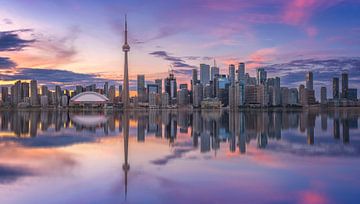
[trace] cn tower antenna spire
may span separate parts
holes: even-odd
[[[128,109],[129,107],[129,86],[128,67],[128,52],[130,51],[130,47],[128,43],[128,37],[127,20],[127,16],[125,13],[125,21],[124,40],[124,44],[122,47],[124,54],[124,70],[123,91],[123,105],[124,109]]]

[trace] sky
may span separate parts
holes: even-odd
[[[105,0],[101,1],[71,0],[0,0],[0,85],[13,83],[17,79],[28,80],[33,78],[39,80],[40,84],[71,86],[78,84],[102,83],[107,80],[117,84],[122,80],[123,66],[123,54],[122,50],[124,15],[128,15],[130,54],[129,71],[131,79],[136,79],[136,74],[145,74],[147,81],[166,76],[171,65],[180,83],[188,82],[191,70],[201,63],[213,64],[214,58],[223,73],[227,75],[229,63],[246,62],[246,71],[254,76],[256,68],[263,67],[268,70],[268,77],[280,76],[282,86],[298,87],[304,81],[306,71],[314,71],[315,89],[319,90],[321,86],[327,86],[329,96],[331,92],[330,87],[332,77],[339,76],[344,71],[350,73],[350,87],[360,88],[360,0],[254,0],[250,1],[232,0],[155,0],[151,1],[141,0]],[[131,88],[135,87],[135,81],[131,80]]]

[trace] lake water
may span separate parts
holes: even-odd
[[[88,203],[360,203],[360,134],[359,123],[360,109],[348,109],[339,111],[267,112],[255,111],[231,113],[224,111],[181,112],[170,111],[96,112],[82,112],[72,113],[57,111],[49,112],[32,111],[0,112],[0,203],[73,203],[77,204]]]

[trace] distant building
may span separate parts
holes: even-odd
[[[201,102],[203,98],[203,87],[201,83],[200,84],[196,84],[194,87],[194,91],[193,96],[194,98],[193,105],[195,108],[199,108],[201,106]]]
[[[141,102],[145,102],[147,101],[147,97],[145,85],[145,75],[137,75],[137,95],[140,103]]]
[[[238,73],[237,77],[238,76],[237,78],[239,78],[236,80],[240,81],[244,81],[245,79],[245,63],[242,62],[238,64],[238,69],[237,73],[238,71],[237,75]]]
[[[177,85],[176,78],[175,78],[173,73],[170,73],[168,77],[164,80],[165,92],[168,94],[169,98],[169,104],[174,105],[176,103],[177,91]]]
[[[258,68],[257,71],[257,83],[258,85],[262,84],[266,84],[265,83],[267,79],[267,73],[264,68]]]
[[[104,88],[103,89],[104,95],[108,97],[109,91],[109,83],[107,82],[104,83]]]
[[[248,105],[254,104],[258,104],[257,99],[257,86],[255,85],[247,85],[245,88],[245,103]]]
[[[313,90],[313,72],[308,72],[306,75],[306,88],[310,90]]]
[[[339,89],[339,78],[335,77],[333,79],[333,99],[338,99],[340,98]]]
[[[41,87],[41,96],[47,96],[48,94],[48,87],[44,85],[42,86]]]
[[[235,65],[231,64],[229,66],[229,78],[230,84],[234,85],[235,83]]]
[[[8,87],[1,87],[1,98],[3,103],[5,103],[9,102],[9,92]]]
[[[116,94],[115,85],[111,85],[108,92],[110,93],[108,93],[109,97],[108,98],[111,103],[115,103],[116,102],[115,99]]]
[[[36,106],[39,105],[38,91],[37,82],[36,80],[31,80],[30,85],[31,89],[30,96],[30,103],[32,106]]]
[[[158,93],[161,94],[162,92],[162,79],[156,79],[155,82],[155,84],[159,85],[158,86]]]
[[[200,64],[200,83],[202,83],[204,85],[208,84],[210,80],[210,65],[204,64]]]
[[[298,92],[297,88],[293,88],[289,89],[289,105],[297,105],[299,103],[298,96]]]
[[[161,105],[163,108],[167,108],[169,105],[170,98],[168,93],[166,92],[164,92],[161,97]]]
[[[219,69],[219,68],[214,65],[215,66],[211,67],[210,74],[210,80],[213,81],[216,76],[220,74]]]
[[[320,100],[321,104],[326,104],[327,100],[327,91],[326,87],[321,87],[321,99]]]
[[[342,91],[341,95],[342,93],[342,98],[348,98],[348,88],[349,90],[348,85],[348,73],[342,73]]]
[[[26,82],[22,82],[21,85],[21,99],[22,101],[26,98],[30,97],[30,90],[29,83]]]
[[[347,96],[349,100],[351,100],[356,101],[358,97],[357,94],[357,89],[355,88],[349,88],[347,92]]]
[[[289,101],[290,96],[288,87],[281,87],[281,105],[284,107],[288,106],[290,104]]]
[[[179,107],[183,107],[189,105],[190,102],[189,93],[188,89],[184,88],[183,88],[179,90],[178,95],[178,105]]]

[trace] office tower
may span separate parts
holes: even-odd
[[[200,84],[201,82],[204,86],[209,83],[210,79],[210,65],[204,64],[200,64]]]
[[[63,95],[61,98],[61,106],[63,107],[67,107],[68,105],[69,99],[68,101],[68,96],[67,95]]]
[[[48,94],[48,87],[44,85],[42,86],[41,87],[41,96],[47,96]]]
[[[242,62],[238,64],[238,74],[237,72],[238,76],[238,81],[244,81],[245,79],[245,63]]]
[[[30,95],[30,101],[32,106],[36,106],[39,105],[38,99],[38,95],[37,82],[36,80],[31,80],[30,85],[31,89],[30,87],[31,90]]]
[[[258,85],[262,84],[266,84],[265,83],[267,79],[267,73],[264,68],[258,68],[257,71],[257,83]]]
[[[118,89],[119,91],[119,98],[122,98],[123,94],[123,86],[120,84],[118,88],[120,89]]]
[[[108,96],[111,103],[115,103],[115,98],[116,94],[115,85],[111,85],[108,92]]]
[[[286,87],[281,87],[281,104],[284,108],[285,107],[289,105],[289,89]]]
[[[198,81],[198,73],[196,68],[195,68],[193,69],[192,70],[192,84],[195,85]]]
[[[83,91],[83,87],[79,85],[77,85],[75,90],[76,94],[76,95],[82,93]]]
[[[187,88],[182,88],[179,90],[178,97],[178,106],[186,106],[188,105],[190,101],[189,98],[190,100],[189,96],[189,92]]]
[[[177,85],[176,78],[175,78],[173,73],[170,73],[169,75],[164,81],[165,92],[168,93],[169,98],[169,102],[171,105],[176,103],[177,91]]]
[[[61,98],[63,94],[60,86],[56,85],[55,88],[55,98],[54,105],[60,105],[61,101]]]
[[[230,84],[235,84],[235,65],[231,64],[229,66],[229,78]]]
[[[228,103],[230,110],[234,110],[236,109],[236,105],[235,90],[235,85],[230,85],[229,90],[229,95],[228,93],[229,100],[228,98]]]
[[[122,91],[123,95],[122,97],[123,105],[124,109],[127,109],[129,106],[129,87],[128,68],[128,52],[130,51],[130,47],[127,40],[128,31],[127,30],[127,20],[125,15],[125,29],[124,34],[125,39],[123,47],[124,57],[124,73],[123,88],[124,90]]]
[[[40,103],[41,107],[47,107],[49,104],[49,99],[47,95],[41,95],[40,99]]]
[[[339,99],[340,96],[339,91],[339,78],[335,77],[334,79],[333,77],[333,99]]]
[[[29,83],[25,82],[22,82],[21,85],[21,98],[22,100],[29,97],[30,96],[29,91]]]
[[[211,71],[210,75],[211,73],[210,80],[213,81],[216,76],[220,74],[219,68],[214,65],[213,68],[212,66],[210,71]]]
[[[203,98],[213,98],[213,89],[212,84],[208,84],[206,85],[205,85],[203,93]]]
[[[348,92],[348,73],[342,73],[342,91],[341,95],[342,93],[342,98],[347,98]]]
[[[163,108],[164,106],[164,108],[168,107],[170,99],[169,95],[166,91],[165,89],[165,91],[162,95],[161,98],[161,102]]]
[[[280,82],[280,78],[278,77],[274,77],[276,78],[269,78],[267,81],[267,83],[269,91],[269,101],[271,105],[276,106],[282,105],[281,104],[281,95]]]
[[[193,101],[193,105],[196,109],[197,108],[201,107],[201,102],[203,98],[203,85],[200,83],[199,83],[194,86],[193,98],[194,97]]]
[[[292,88],[290,89],[289,90],[289,104],[292,105],[297,105],[299,103],[298,98],[298,92],[297,88]]]
[[[228,104],[228,94],[230,85],[230,81],[229,80],[226,76],[227,75],[221,75],[217,78],[216,79],[216,85],[215,83],[216,89],[216,96],[221,102],[225,108]]]
[[[321,101],[320,99],[321,103],[321,104],[325,104],[327,100],[327,92],[326,87],[321,87]]]
[[[11,94],[12,102],[15,106],[16,105],[21,102],[22,102],[21,97],[21,81],[17,81],[11,89]]]
[[[304,106],[305,105],[307,104],[307,96],[305,87],[302,83],[299,87],[299,100],[300,104]]]
[[[146,102],[146,98],[147,94],[146,96],[145,80],[145,76],[143,75],[137,75],[137,93],[139,101],[140,102]]]
[[[313,72],[308,72],[306,76],[306,89],[313,90]]]
[[[150,96],[153,95],[154,95],[155,99],[156,98],[156,94],[159,94],[159,88],[158,84],[147,84],[147,99],[149,102],[150,105]]]
[[[184,89],[188,90],[188,84],[180,84],[179,87],[179,89]]]
[[[8,101],[8,96],[9,98],[8,94],[9,96],[8,91],[8,87],[1,87],[1,94],[2,94],[1,98],[3,103],[9,102]]]
[[[357,100],[357,89],[355,88],[349,88],[347,92],[347,99],[355,101]]]
[[[104,95],[108,97],[109,91],[109,83],[107,82],[104,83],[104,89],[103,87],[104,90],[103,91]]]
[[[159,85],[158,86],[158,93],[161,94],[162,92],[162,79],[156,79],[155,82],[155,84]]]
[[[235,89],[235,103],[237,107],[244,106],[245,102],[245,85],[241,83],[237,83],[239,84],[236,84]]]

